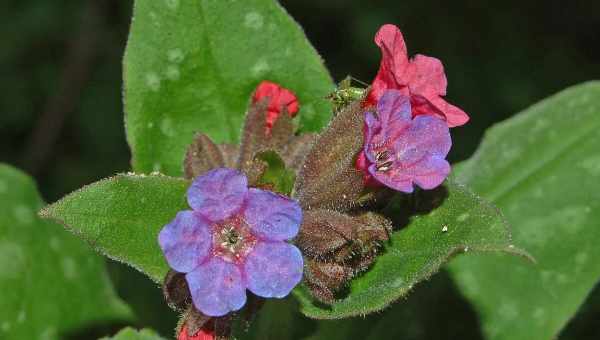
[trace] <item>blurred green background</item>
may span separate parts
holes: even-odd
[[[396,1],[288,0],[281,3],[302,26],[337,81],[349,74],[369,83],[378,69],[380,54],[372,40],[379,26],[384,23],[394,23],[402,29],[411,54],[420,53],[440,58],[444,63],[449,81],[448,99],[469,113],[472,120],[467,126],[453,130],[454,147],[451,156],[454,161],[465,159],[474,151],[485,129],[541,99],[570,85],[600,77],[600,1],[541,1],[511,0],[490,2],[474,1]],[[130,157],[123,128],[121,60],[127,38],[132,2],[120,0],[51,1],[45,0],[4,0],[0,5],[0,140],[0,161],[15,165],[34,176],[46,201],[52,201],[73,190],[104,177],[128,170]],[[111,263],[109,268],[120,293],[140,315],[140,324],[157,328],[164,334],[169,334],[176,317],[163,304],[158,289],[138,274],[121,265]],[[600,292],[598,288],[563,334],[563,338],[600,338],[600,332],[592,325],[600,316]],[[455,334],[465,336],[477,329],[476,317],[458,296],[447,308],[461,311],[463,323]],[[442,274],[423,288],[437,290],[448,277]],[[427,338],[447,338],[448,332],[428,333]],[[452,318],[440,329],[451,329]],[[416,294],[409,299],[417,299],[427,294]]]

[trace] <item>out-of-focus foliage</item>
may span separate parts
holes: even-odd
[[[75,236],[69,233],[60,225],[39,219],[35,213],[44,205],[31,178],[10,166],[0,164],[0,237],[0,289],[2,296],[0,300],[0,339],[54,339],[77,331],[81,328],[107,323],[131,321],[131,311],[116,295],[106,271],[103,258],[95,254]]]
[[[512,118],[491,128],[485,135],[481,146],[473,157],[455,169],[457,180],[469,185],[481,195],[499,206],[513,227],[515,243],[531,252],[538,262],[535,268],[508,257],[486,256],[458,259],[449,266],[457,284],[479,312],[486,338],[496,340],[507,339],[552,339],[568,322],[600,278],[600,248],[598,244],[600,237],[600,141],[600,82],[592,82],[568,89],[535,105]]]

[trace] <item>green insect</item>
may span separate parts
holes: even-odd
[[[346,76],[338,85],[337,89],[326,97],[332,102],[333,106],[333,110],[334,114],[338,113],[345,107],[353,101],[362,99],[366,93],[366,89],[359,87],[353,87],[352,82],[353,80],[361,85],[368,86],[368,85],[361,81],[352,77],[353,76]]]

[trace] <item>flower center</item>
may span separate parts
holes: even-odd
[[[377,171],[381,172],[385,172],[389,170],[393,162],[390,158],[389,152],[386,150],[378,152],[376,154],[375,164]]]
[[[242,261],[245,257],[253,248],[256,243],[256,239],[251,233],[247,224],[244,219],[236,215],[235,217],[228,219],[217,224],[213,225],[213,250],[214,254],[229,262],[235,262]]]

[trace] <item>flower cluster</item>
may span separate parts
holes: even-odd
[[[374,39],[383,55],[379,71],[369,90],[346,86],[343,92],[329,97],[335,105],[335,114],[330,124],[319,135],[307,134],[297,135],[292,120],[299,109],[298,100],[292,91],[272,82],[262,81],[254,92],[246,117],[240,145],[215,144],[205,134],[198,134],[188,149],[184,163],[185,177],[193,181],[186,194],[191,210],[180,211],[160,232],[158,239],[171,270],[165,279],[164,292],[168,302],[186,314],[179,336],[182,340],[214,336],[211,328],[219,329],[218,334],[228,334],[229,314],[242,308],[253,313],[262,306],[262,298],[283,298],[303,279],[315,299],[331,304],[352,278],[368,269],[375,261],[381,247],[388,241],[394,225],[380,209],[396,191],[412,193],[415,185],[427,190],[440,186],[451,170],[446,158],[451,146],[449,128],[466,123],[469,118],[463,111],[444,100],[447,84],[442,64],[438,59],[420,55],[409,60],[401,31],[393,25],[383,25]],[[284,174],[292,173],[293,188],[275,183]],[[215,323],[225,327],[212,327]]]
[[[445,159],[451,147],[451,140],[448,128],[465,124],[469,118],[466,113],[442,99],[446,92],[447,82],[442,64],[438,59],[422,55],[416,55],[412,60],[408,59],[406,46],[401,32],[396,26],[387,24],[381,27],[374,40],[382,52],[382,59],[379,71],[363,103],[370,110],[365,112],[364,147],[357,159],[355,166],[363,172],[365,185],[372,187],[385,186],[398,191],[409,193],[413,192],[415,184],[424,189],[432,189],[440,185],[450,173],[450,165]]]

